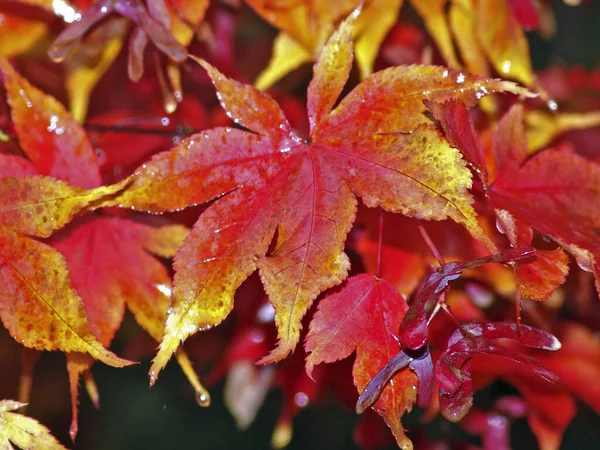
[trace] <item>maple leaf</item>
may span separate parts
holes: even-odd
[[[100,344],[89,328],[83,304],[71,284],[66,263],[63,257],[49,246],[17,233],[46,237],[67,223],[84,208],[121,189],[121,186],[102,187],[88,191],[48,177],[27,177],[3,178],[0,182],[1,199],[0,222],[2,229],[0,234],[2,263],[2,278],[10,293],[0,312],[1,319],[14,338],[26,346],[40,349],[87,353],[110,365],[121,367],[132,363],[118,358]],[[28,164],[23,158],[2,154],[2,175],[20,176],[38,172],[39,168],[52,174],[65,172],[62,163],[67,157],[76,158],[80,153],[81,172],[71,176],[71,181],[87,184],[101,181],[99,171],[86,170],[86,162],[91,164],[93,152],[90,144],[82,139],[82,132],[72,117],[66,117],[64,108],[55,100],[46,96],[23,80],[5,60],[0,61],[17,134],[22,138],[22,148],[38,165]],[[33,123],[27,129],[22,125],[29,119]],[[64,138],[71,138],[73,146]],[[86,179],[80,178],[81,174],[88,175]],[[50,153],[52,147],[59,150]],[[48,106],[45,112],[42,106]]]
[[[494,137],[490,155],[485,162],[483,151],[466,107],[455,102],[436,103],[426,101],[426,105],[440,123],[450,143],[460,149],[468,160],[474,165],[483,183],[487,184],[489,176],[493,188],[494,180],[506,173],[514,172],[526,158],[528,153],[523,118],[523,106],[518,104],[513,106],[500,121]],[[551,250],[538,250],[531,261],[515,263],[515,271],[518,292],[522,298],[539,301],[546,299],[563,283],[568,272],[568,257],[561,248]],[[533,236],[532,228],[514,218],[507,210],[496,209],[497,228],[507,236],[512,247],[524,249],[531,247]]]
[[[418,405],[426,408],[434,390],[433,365],[428,345],[429,337],[428,327],[429,322],[425,314],[425,307],[426,303],[438,297],[446,288],[449,282],[459,277],[465,270],[477,267],[488,262],[507,262],[529,257],[532,251],[510,250],[482,258],[463,262],[452,262],[445,264],[436,271],[424,279],[410,307],[403,315],[397,340],[399,346],[404,347],[380,370],[372,378],[361,393],[356,405],[356,412],[361,413],[376,401],[387,384],[398,372],[408,367],[414,371],[419,379]],[[466,384],[460,387],[460,398],[468,398],[472,389]],[[490,327],[491,335],[495,330]],[[497,330],[507,325],[503,324]],[[328,349],[335,354],[334,349]]]
[[[96,163],[97,157],[86,136],[72,116],[65,114],[65,109],[57,100],[45,94],[19,75],[5,59],[0,59],[0,69],[2,70],[13,122],[21,145],[28,157],[36,166],[40,175],[52,175],[74,185],[86,188],[94,188],[101,184],[100,173]],[[71,164],[77,164],[76,171]],[[59,151],[52,151],[55,147]]]
[[[190,137],[170,151],[158,155],[138,169],[132,186],[115,200],[113,204],[156,213],[175,210],[217,199],[201,216],[175,258],[175,274],[172,311],[165,325],[165,335],[150,374],[155,377],[181,342],[200,329],[209,328],[221,322],[231,310],[234,291],[257,268],[275,310],[280,344],[262,363],[279,361],[295,348],[300,336],[300,320],[319,293],[343,281],[350,265],[342,249],[355,215],[357,195],[368,205],[429,220],[454,219],[493,249],[493,244],[478,225],[470,196],[471,176],[459,153],[440,137],[424,114],[423,99],[459,98],[470,105],[488,92],[505,91],[528,94],[511,82],[481,78],[431,66],[396,67],[375,74],[363,81],[331,111],[347,79],[352,60],[351,31],[356,12],[333,34],[314,69],[314,77],[308,89],[309,140],[304,141],[295,134],[274,99],[254,88],[230,80],[204,61],[198,60],[214,81],[222,105],[234,121],[251,132],[228,128],[209,130]],[[266,255],[276,228],[278,232],[274,250]]]
[[[49,430],[35,419],[13,412],[14,411],[27,405],[26,404],[11,400],[0,400],[0,448],[10,450],[14,448],[11,443],[23,449],[41,448],[49,450],[66,450],[66,447],[62,445],[51,435]]]
[[[349,278],[339,290],[323,298],[319,303],[317,311],[311,322],[305,346],[307,352],[306,367],[308,374],[312,373],[314,366],[323,362],[331,362],[348,357],[352,352],[356,351],[356,358],[353,368],[354,383],[358,391],[362,392],[373,377],[398,353],[399,344],[396,332],[404,315],[408,308],[404,299],[390,283],[370,275],[363,274]],[[395,436],[399,446],[404,449],[412,449],[412,444],[405,434],[400,421],[405,412],[410,411],[416,399],[417,376],[406,368],[394,376],[391,382],[383,390],[374,406],[375,410],[383,417]]]
[[[73,185],[48,177],[37,176],[12,178],[12,174],[0,181],[0,224],[17,232],[47,238],[51,233],[67,224],[82,210],[101,207],[103,199],[121,190],[128,181],[109,186],[100,186],[101,179],[96,156],[85,134],[73,117],[67,114],[64,108],[58,101],[35,88],[19,75],[6,60],[0,58],[0,68],[3,73],[13,121],[22,149],[34,164],[37,174],[50,175],[67,181]],[[71,167],[76,161],[77,168]]]
[[[600,244],[596,231],[600,223],[600,212],[596,200],[600,194],[600,167],[576,154],[549,149],[537,154],[527,161],[526,139],[524,130],[522,108],[517,106],[507,113],[500,123],[496,134],[492,162],[493,171],[489,171],[492,182],[488,189],[492,203],[496,209],[506,210],[520,223],[519,227],[531,227],[556,241],[575,257],[581,268],[596,274],[596,289],[600,292]],[[544,262],[540,261],[537,268],[543,275],[540,283],[555,280],[550,288],[558,286],[565,279],[551,273],[552,267],[543,268]],[[566,273],[566,261],[559,251],[553,256],[547,255],[553,264],[562,264],[563,277]],[[513,230],[513,241],[519,237]],[[505,216],[505,229],[507,224]]]

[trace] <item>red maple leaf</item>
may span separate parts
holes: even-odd
[[[318,309],[311,323],[305,346],[308,355],[306,364],[307,372],[311,374],[315,365],[324,362],[331,362],[348,357],[352,352],[357,351],[353,369],[354,384],[361,393],[374,376],[398,353],[399,347],[397,331],[408,308],[406,302],[392,285],[371,275],[362,274],[352,277],[336,292],[325,297],[319,302]],[[401,448],[412,445],[405,435],[400,420],[406,411],[410,411],[416,399],[417,376],[406,367],[395,374],[374,405],[375,410],[383,417],[395,436]]]
[[[556,233],[547,233],[550,229],[540,224],[556,218],[556,212],[576,205],[582,200],[572,188],[564,190],[564,184],[574,184],[575,168],[563,168],[566,176],[561,180],[552,181],[548,180],[551,168],[542,163],[540,172],[530,171],[524,188],[517,188],[525,182],[518,175],[521,164],[527,159],[527,144],[523,119],[523,105],[514,105],[500,121],[494,135],[491,149],[484,163],[482,147],[465,106],[452,102],[439,103],[427,102],[428,107],[440,123],[449,141],[460,149],[473,164],[479,174],[485,189],[489,190],[492,204],[496,209],[497,226],[507,237],[514,248],[531,248],[533,237],[532,227],[555,238]],[[522,298],[533,300],[545,300],[563,283],[568,272],[568,257],[560,247],[553,250],[538,250],[531,261],[515,263],[518,292]],[[593,176],[576,189],[588,196],[597,188],[597,176],[595,181]],[[597,213],[593,207],[582,211],[585,221],[578,224],[578,228],[584,229]],[[584,249],[593,250],[598,244],[592,239],[581,250],[585,259],[591,257]],[[573,163],[577,167],[583,164],[594,174],[594,168],[576,156]],[[506,186],[514,198],[519,197],[519,201],[514,203],[506,195],[502,195],[502,186]],[[516,213],[519,204],[524,203],[534,208],[526,212]],[[566,248],[577,235],[564,232]],[[565,154],[563,164],[571,165],[571,158]],[[538,201],[544,201],[544,210],[538,208]],[[532,184],[542,182],[541,190]],[[591,236],[590,230],[584,230],[587,236]],[[568,220],[566,211],[563,221]]]

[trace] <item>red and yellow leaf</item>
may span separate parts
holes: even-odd
[[[148,251],[167,257],[173,256],[187,234],[187,228],[177,225],[168,225],[161,227],[154,227],[115,217],[104,217],[96,216],[76,223],[53,237],[53,246],[66,257],[73,286],[82,297],[92,334],[105,346],[109,346],[122,321],[126,305],[133,313],[137,321],[155,340],[160,341],[172,289],[171,279],[163,264],[150,255]],[[67,358],[71,389],[73,415],[70,433],[73,440],[77,432],[77,403],[78,381],[82,373],[88,370],[94,361],[85,354],[69,354]],[[181,351],[177,356],[179,361],[198,394],[208,397],[208,393],[200,384],[185,354]]]
[[[171,32],[175,38],[184,46],[188,46],[193,38],[195,30],[190,27],[190,25],[198,25],[204,18],[207,9],[209,5],[209,0],[175,0],[172,2],[166,2],[169,8],[171,24]],[[182,21],[184,18],[186,22]]]
[[[406,302],[390,283],[370,275],[358,275],[349,279],[338,291],[327,296],[319,302],[318,309],[311,323],[305,346],[308,353],[306,367],[310,376],[315,365],[325,362],[332,362],[348,357],[352,352],[357,351],[353,369],[354,384],[361,393],[371,380],[398,352],[400,348],[396,333],[408,308]],[[396,374],[381,394],[373,407],[383,417],[395,436],[399,446],[404,449],[412,449],[412,443],[405,434],[400,420],[404,413],[411,410],[417,396],[417,377],[410,369],[406,368]]]
[[[21,147],[27,156],[35,165],[39,174],[52,176],[85,188],[94,188],[102,184],[96,156],[84,130],[57,100],[34,87],[17,73],[6,60],[0,60],[0,68],[4,74],[5,86],[13,120]]]
[[[424,102],[433,115],[439,122],[449,143],[460,150],[465,157],[475,168],[482,175],[482,180],[485,184],[486,173],[483,150],[481,146],[473,124],[469,115],[468,109],[461,103],[454,101],[449,101],[442,103],[426,101]]]
[[[0,318],[12,336],[23,345],[40,350],[56,350],[87,353],[109,365],[120,367],[132,364],[132,362],[119,358],[101,345],[92,333],[88,325],[83,303],[71,285],[65,260],[57,251],[42,243],[9,231],[3,231],[0,237],[0,276],[7,292],[5,300],[0,306]]]
[[[545,300],[560,286],[565,282],[569,269],[569,258],[560,247],[553,250],[537,250],[531,262],[516,262],[515,267],[515,274],[517,282],[517,289],[522,298],[537,301]],[[512,246],[518,248],[531,247],[533,234],[531,228],[525,227],[519,222],[517,222],[507,210],[496,210],[498,227],[508,238]]]
[[[49,177],[33,176],[29,177],[12,178],[8,177],[0,179],[0,225],[20,233],[41,237],[48,237],[54,231],[63,227],[84,209],[93,209],[103,206],[103,200],[117,194],[129,182],[128,180],[114,185],[88,190],[79,187],[71,186],[64,182]]]

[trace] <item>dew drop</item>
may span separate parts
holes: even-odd
[[[33,104],[32,103],[28,97],[26,93],[23,89],[20,89],[19,92],[20,96],[21,96],[25,103],[28,108],[32,108]]]
[[[294,403],[299,407],[301,408],[306,407],[309,401],[309,398],[307,394],[303,392],[297,392],[294,397]]]
[[[206,407],[210,405],[211,400],[210,396],[208,392],[199,392],[197,396],[196,397],[197,404],[203,407]]]

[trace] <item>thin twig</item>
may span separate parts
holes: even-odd
[[[421,223],[419,223],[418,228],[421,234],[427,245],[436,259],[443,268],[446,264],[441,254],[431,239],[429,235]]]
[[[384,220],[383,209],[379,208],[379,228],[378,245],[377,258],[376,273],[376,277],[379,279],[381,275],[381,262],[382,258],[383,238],[383,222]]]

